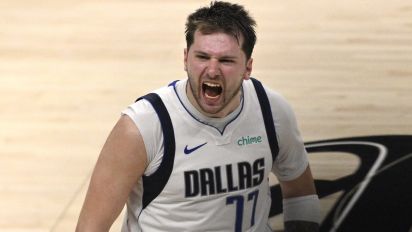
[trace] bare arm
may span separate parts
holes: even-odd
[[[122,210],[133,186],[143,174],[147,161],[146,152],[142,137],[134,123],[128,116],[122,116],[117,123],[108,137],[106,142],[102,149],[92,175],[88,191],[79,217],[76,232],[108,231]]]
[[[316,190],[311,172],[309,165],[304,173],[296,179],[291,181],[281,181],[280,183],[282,194],[284,199],[294,198],[299,197],[316,194]],[[285,232],[313,232],[319,230],[319,224],[315,222],[299,220],[293,220],[289,221],[285,221]],[[319,213],[318,211],[313,213]]]

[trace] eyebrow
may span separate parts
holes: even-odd
[[[226,55],[224,56],[218,58],[220,59],[235,59],[239,58],[235,56]],[[202,51],[195,51],[193,52],[197,55],[210,56],[209,54]]]

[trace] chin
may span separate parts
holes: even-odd
[[[215,107],[214,109],[210,109],[207,111],[203,111],[207,114],[205,115],[210,117],[217,118],[221,118],[225,116],[226,115],[221,115],[222,113],[222,109],[220,108],[216,109]]]
[[[207,115],[207,116],[212,115],[214,115],[220,112],[220,109],[218,108],[207,106],[202,106],[201,108],[203,113]]]

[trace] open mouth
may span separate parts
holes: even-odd
[[[213,83],[209,82],[204,82],[202,85],[202,89],[204,93],[207,98],[214,99],[218,98],[221,94],[223,89],[222,88],[220,84]]]

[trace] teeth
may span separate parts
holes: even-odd
[[[211,83],[205,82],[204,84],[210,87],[220,87],[220,85],[218,84]]]

